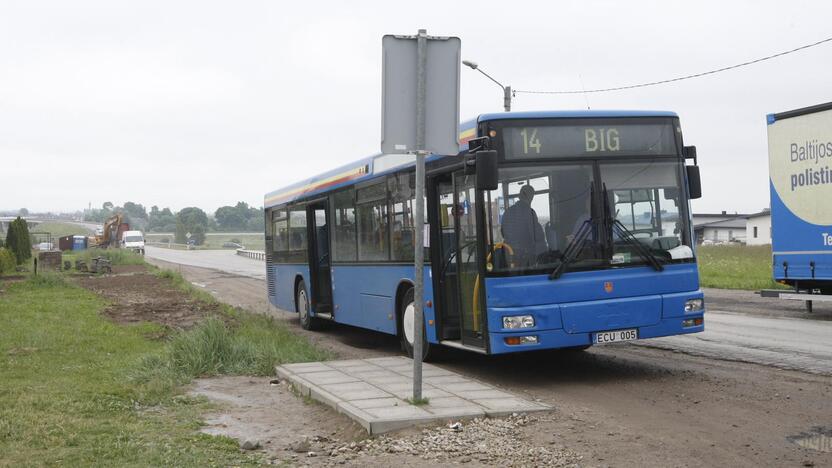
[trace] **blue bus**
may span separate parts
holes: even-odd
[[[562,111],[485,114],[461,125],[459,155],[430,155],[426,161],[425,259],[424,358],[441,345],[490,354],[558,348],[584,349],[593,345],[704,331],[704,302],[698,279],[689,201],[702,195],[694,146],[684,146],[678,116],[670,112],[624,111]],[[268,297],[273,306],[298,313],[302,328],[312,329],[331,321],[400,336],[404,351],[412,356],[413,320],[415,164],[412,156],[378,154],[265,195]]]

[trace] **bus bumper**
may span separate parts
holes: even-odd
[[[535,330],[511,332],[489,332],[490,348],[490,354],[500,354],[539,350],[589,346],[594,344],[594,338],[597,332],[609,331],[611,330],[600,330],[596,332],[576,333],[569,333],[562,329],[554,329],[550,330]],[[676,335],[695,333],[704,331],[704,310],[699,313],[678,317],[663,318],[659,323],[653,325],[630,328],[638,330],[638,341],[645,339]],[[524,337],[537,337],[532,339]]]

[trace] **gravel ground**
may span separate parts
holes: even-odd
[[[490,465],[526,467],[531,466],[561,467],[578,466],[581,457],[566,448],[558,447],[553,444],[548,447],[532,445],[522,434],[521,428],[538,421],[538,417],[515,413],[509,417],[500,419],[480,418],[465,422],[450,423],[446,426],[424,429],[417,434],[406,436],[382,436],[342,445],[331,450],[329,456],[334,465],[350,460],[359,452],[373,456],[388,454],[405,454],[418,457],[430,463],[468,463],[472,462]]]

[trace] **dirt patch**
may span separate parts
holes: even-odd
[[[191,394],[204,396],[223,407],[221,411],[206,416],[203,432],[214,435],[225,435],[239,440],[241,444],[248,440],[254,442],[274,460],[281,460],[294,464],[300,459],[311,459],[308,452],[320,453],[325,448],[344,441],[349,442],[359,440],[367,436],[366,432],[358,425],[346,417],[310,400],[298,397],[284,384],[270,384],[270,378],[239,376],[224,376],[195,380],[191,389]]]
[[[413,428],[396,433],[372,438],[357,424],[328,407],[298,396],[284,383],[270,384],[270,378],[237,377],[230,376],[195,380],[190,394],[204,396],[222,406],[222,410],[207,416],[202,432],[214,435],[223,435],[237,439],[242,446],[254,447],[265,452],[271,463],[310,466],[428,467],[462,464],[474,466],[572,466],[580,464],[580,457],[556,441],[539,442],[530,435],[541,431],[549,420],[564,417],[556,414],[530,416],[518,414],[505,418],[466,421],[450,427],[446,423],[424,428]]]
[[[112,267],[113,271],[113,274],[121,274],[138,273],[142,273],[147,272],[147,266],[139,264],[140,265],[115,265]]]
[[[172,286],[169,281],[146,272],[142,265],[125,265],[120,267],[140,267],[142,271],[136,268],[130,268],[117,275],[92,276],[79,278],[80,285],[108,299],[112,303],[103,312],[105,316],[120,324],[128,324],[142,322],[152,322],[176,329],[188,329],[208,316],[219,314],[220,306],[215,303],[209,303],[192,298],[189,294]]]

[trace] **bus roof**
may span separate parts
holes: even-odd
[[[375,154],[274,191],[267,193],[264,198],[264,207],[268,208],[300,199],[310,197],[344,186],[371,179],[415,164],[415,156],[407,154]],[[460,124],[459,131],[460,151],[467,150],[468,141],[476,135],[476,123],[495,120],[549,118],[609,118],[632,117],[677,117],[676,113],[664,111],[591,110],[573,110],[569,111],[536,111],[482,114],[478,118],[465,121]],[[438,159],[444,156],[432,154],[428,157],[427,162]]]
[[[677,113],[666,111],[626,110],[566,110],[562,111],[533,111],[502,113],[492,113],[480,115],[478,121],[482,122],[494,120],[519,119],[552,118],[611,118],[634,117],[678,117]]]

